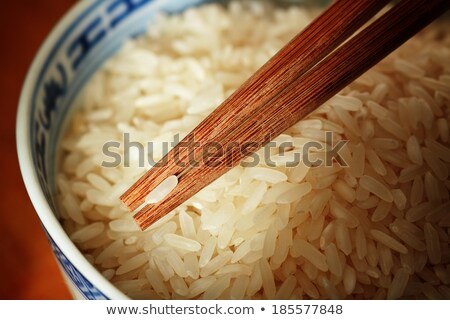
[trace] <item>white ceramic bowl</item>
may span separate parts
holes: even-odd
[[[124,40],[142,33],[155,15],[161,11],[172,13],[180,12],[186,8],[206,1],[203,0],[97,0],[93,1],[80,1],[57,25],[45,41],[34,60],[26,78],[21,94],[17,119],[17,147],[22,175],[28,192],[65,277],[68,285],[75,298],[88,299],[126,299],[128,298],[103,277],[83,256],[66,234],[58,220],[58,210],[56,203],[54,178],[55,174],[56,148],[61,129],[75,98],[92,74],[112,55],[119,49]]]

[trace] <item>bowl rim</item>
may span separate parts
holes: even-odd
[[[69,24],[94,4],[102,0],[98,0],[93,2],[85,1],[80,1],[75,4],[60,18],[55,26],[51,30],[37,51],[27,72],[24,83],[21,90],[16,118],[16,145],[21,175],[30,199],[44,229],[67,258],[80,273],[109,299],[129,299],[126,295],[119,290],[110,282],[91,264],[87,260],[71,240],[52,211],[44,195],[34,168],[31,152],[30,129],[29,116],[31,109],[32,92],[39,75],[40,69],[53,46],[63,34]],[[75,284],[71,283],[74,286],[78,288]]]

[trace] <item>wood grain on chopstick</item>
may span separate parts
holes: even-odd
[[[212,140],[219,141],[241,123],[244,118],[251,114],[280,91],[286,83],[289,83],[305,72],[333,50],[380,10],[390,0],[363,0],[359,1],[347,0],[340,0],[335,2],[273,57],[227,99],[191,133],[181,143],[187,147],[183,150],[179,150],[178,159],[185,161],[189,155],[187,150],[192,150],[192,141],[205,142]],[[169,153],[164,160],[168,164],[158,171],[165,174],[160,176],[152,170],[147,173],[126,192],[122,195],[121,199],[132,211],[142,204],[146,195],[153,188],[164,180],[164,176],[172,174],[178,174],[184,169],[174,165],[173,153]],[[225,123],[229,126],[226,130],[209,124],[214,123]]]
[[[178,175],[179,183],[173,192],[174,196],[167,197],[157,204],[145,206],[135,217],[142,230],[176,207],[234,166],[247,155],[259,148],[307,115],[433,20],[449,7],[449,1],[439,0],[404,0],[371,25],[330,54],[336,47],[365,22],[364,18],[354,19],[353,14],[367,19],[379,9],[380,2],[366,1],[365,6],[372,5],[370,13],[360,14],[367,8],[361,8],[349,15],[345,10],[352,3],[363,3],[364,1],[338,1],[303,32],[296,37],[297,45],[302,44],[306,47],[301,50],[294,46],[295,55],[288,50],[291,43],[284,48],[195,129],[184,140],[186,148],[175,148],[165,156],[166,166],[151,169],[121,197],[122,201],[133,210],[143,202],[146,194],[155,187],[169,175]],[[254,144],[244,152],[240,148],[226,149],[212,157],[216,164],[200,162],[198,166],[182,168],[175,163],[175,159],[186,159],[190,156],[199,160],[209,141],[216,141],[225,146],[233,142],[241,146],[250,141]],[[339,36],[333,36],[328,33],[330,28],[337,32],[329,20],[331,16],[340,21],[352,18],[352,24],[342,23],[339,28],[352,29],[344,32],[339,29]],[[193,148],[194,140],[201,143],[199,147]],[[345,18],[340,15],[346,13]],[[328,54],[326,58],[318,62]]]

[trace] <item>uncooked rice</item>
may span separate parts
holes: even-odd
[[[275,143],[291,142],[295,152],[311,141],[325,145],[325,131],[332,131],[334,139],[350,141],[339,153],[350,166],[308,167],[303,162],[290,169],[285,164],[290,158],[271,149],[277,166],[273,167],[263,161],[255,167],[237,166],[145,231],[140,231],[127,210],[119,201],[119,196],[152,165],[141,166],[137,148],[130,148],[129,163],[110,168],[100,166],[105,157],[101,153],[103,143],[120,140],[128,132],[130,140],[140,142],[155,161],[165,154],[160,142],[174,141],[176,133],[182,138],[294,35],[312,20],[315,12],[299,8],[275,9],[259,2],[247,3],[232,2],[227,8],[216,5],[205,5],[174,16],[160,16],[145,35],[127,42],[118,54],[107,62],[90,80],[80,101],[81,108],[74,116],[61,145],[63,158],[57,178],[62,223],[69,236],[103,276],[131,298],[164,299],[320,299],[351,298],[355,299],[450,298],[450,217],[450,153],[449,140],[450,80],[450,38],[447,27],[436,24],[409,41],[309,116],[275,139]],[[176,183],[174,176],[147,199],[155,203],[170,193]],[[311,151],[311,156],[321,159],[325,154]],[[146,147],[149,140],[155,142],[153,150]],[[124,160],[123,146],[116,150]]]
[[[164,199],[167,195],[169,195],[177,185],[178,183],[178,178],[174,175],[172,175],[168,177],[163,181],[154,189],[146,196],[145,201],[146,204],[152,204],[157,203]]]

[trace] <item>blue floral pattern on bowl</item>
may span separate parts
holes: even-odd
[[[59,263],[67,276],[77,288],[82,296],[87,300],[110,300],[107,296],[101,292],[88,280],[84,277],[81,273],[70,261],[64,254],[60,249],[55,242],[48,233],[46,233],[48,240],[49,240],[54,253]]]

